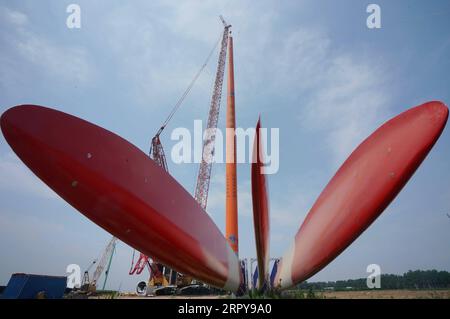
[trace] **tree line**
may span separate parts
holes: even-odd
[[[412,271],[410,270],[402,275],[388,274],[381,274],[381,289],[443,289],[450,288],[450,272],[433,270],[418,270]],[[312,290],[368,290],[367,283],[367,278],[358,278],[360,279],[355,279],[321,282],[312,282],[310,283],[306,281],[296,286],[299,289]]]

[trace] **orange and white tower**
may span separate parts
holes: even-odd
[[[227,86],[227,100],[226,123],[226,238],[234,251],[238,256],[238,218],[237,195],[237,184],[236,161],[236,142],[235,129],[236,125],[235,116],[235,102],[234,79],[233,48],[233,39],[230,35],[228,46],[228,63]]]

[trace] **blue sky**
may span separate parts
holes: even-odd
[[[122,136],[147,153],[150,140],[219,37],[222,27],[217,15],[222,14],[233,26],[235,62],[237,125],[245,128],[254,126],[260,113],[264,127],[280,128],[280,171],[269,177],[271,206],[271,256],[281,256],[317,197],[342,162],[357,145],[384,121],[406,109],[429,100],[440,100],[450,104],[450,3],[446,1],[373,1],[381,6],[382,29],[371,30],[366,27],[366,1],[135,1],[0,1],[0,113],[14,105],[28,103],[44,105],[70,113],[102,126]],[[310,280],[334,280],[366,276],[366,266],[373,263],[379,264],[383,273],[402,273],[410,269],[432,269],[450,270],[450,221],[445,214],[450,212],[450,133],[447,128],[428,157],[398,197],[367,231],[340,256]],[[110,235],[73,209],[36,178],[17,158],[5,141],[0,138],[0,284],[6,284],[12,272],[64,274],[67,264],[75,263],[85,269],[107,244]],[[169,133],[176,127],[193,128],[194,119],[206,120],[217,59],[216,53],[162,138],[167,153],[174,144]],[[238,167],[240,245],[241,257],[255,257],[251,211],[249,165],[241,163]],[[138,281],[146,276],[132,277],[127,274],[133,249],[120,242],[110,273],[109,288],[133,290]],[[224,164],[213,166],[208,212],[220,228],[224,230]],[[194,190],[198,164],[176,165],[169,162],[170,172],[188,191]],[[81,5],[82,29],[68,29],[66,8],[71,2]],[[224,128],[224,104],[218,126]]]

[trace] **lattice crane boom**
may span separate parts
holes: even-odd
[[[160,166],[166,171],[168,171],[168,167],[163,147],[160,140],[159,133],[153,137],[151,143],[150,154],[149,154],[152,159]]]
[[[217,125],[218,121],[224,74],[227,49],[230,25],[226,23],[222,16],[219,17],[224,25],[224,29],[222,38],[217,70],[208,118],[207,127],[202,149],[202,160],[200,164],[194,196],[203,209],[206,209],[209,189],[212,165],[213,160]]]
[[[103,272],[114,251],[117,239],[116,237],[112,237],[112,238],[108,244],[101,257],[98,263],[92,278],[92,282],[94,285],[97,284],[98,280]]]
[[[226,23],[222,16],[219,16],[224,26],[218,63],[214,86],[208,117],[207,128],[202,148],[202,160],[200,164],[194,196],[203,209],[206,209],[210,180],[216,133],[220,107],[227,49],[230,25]],[[216,47],[215,45],[204,63],[181,97],[177,102],[169,115],[152,140],[149,155],[153,160],[168,173],[168,167],[163,147],[160,140],[160,135],[181,105],[210,59]],[[130,275],[141,272],[144,264],[148,261],[149,257],[141,253],[134,269],[134,254],[133,252],[132,265],[130,271]],[[150,264],[153,274],[157,268],[157,263],[154,262]]]

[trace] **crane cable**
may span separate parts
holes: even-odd
[[[174,106],[166,119],[163,123],[163,124],[155,136],[159,136],[169,122],[172,118],[181,105],[182,103],[189,93],[197,80],[207,65],[210,59],[217,47],[220,42],[221,37],[215,44],[206,59],[204,63],[199,70],[182,95]]]

